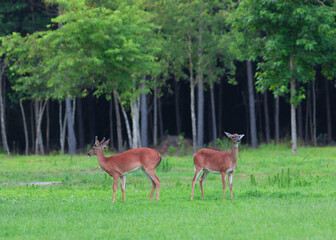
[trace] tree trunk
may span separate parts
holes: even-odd
[[[202,39],[203,41],[202,30],[203,32],[202,20],[200,20],[199,22],[199,26],[198,47],[198,61],[197,70],[198,68],[197,74],[198,92],[198,96],[197,101],[198,99],[197,107],[198,111],[197,112],[197,147],[201,148],[204,144],[204,94],[203,83],[204,79],[203,72],[203,65],[202,60],[203,56]],[[202,16],[202,13],[204,8],[201,8],[200,12],[200,16]]]
[[[193,65],[191,53],[191,38],[189,34],[189,46],[188,44],[189,49],[188,53],[189,59],[189,64],[190,82],[190,93],[191,105],[190,103],[191,111],[192,130],[193,149],[193,152],[196,153],[197,149],[197,144],[196,125],[195,104],[194,82],[193,71]]]
[[[158,100],[158,105],[159,119],[159,123],[160,135],[159,139],[162,140],[163,138],[164,132],[163,128],[164,130],[163,123],[162,109],[161,98],[162,97],[159,97]]]
[[[308,144],[309,128],[309,124],[310,108],[310,101],[311,97],[310,96],[310,91],[311,93],[309,84],[308,82],[307,100],[306,101],[306,109],[305,126],[305,142],[306,146]]]
[[[217,146],[217,134],[216,117],[215,109],[214,92],[213,88],[214,84],[212,82],[210,85],[210,90],[211,104],[212,120],[213,142],[215,149]]]
[[[46,151],[49,152],[50,150],[50,120],[49,105],[49,101],[47,101],[46,106]]]
[[[313,117],[312,115],[313,121],[313,141],[315,148],[317,145],[316,128],[317,128],[316,117],[316,83],[314,80],[312,83],[312,94],[313,106],[312,113]]]
[[[116,116],[117,126],[117,136],[118,152],[122,152],[122,136],[121,121],[120,112],[118,104],[118,95],[116,91],[113,92],[115,112]]]
[[[280,140],[280,136],[279,121],[279,96],[276,96],[275,99],[275,112],[274,116],[275,120],[275,141],[278,146]]]
[[[181,126],[179,110],[179,96],[180,88],[178,83],[175,79],[174,84],[175,82],[175,115],[177,131],[177,135],[180,135],[181,133]]]
[[[250,120],[251,140],[251,144],[253,148],[256,148],[258,144],[257,136],[256,123],[255,108],[254,91],[253,78],[252,65],[251,61],[248,60],[247,63],[247,74],[248,84],[249,104]]]
[[[244,104],[245,111],[246,127],[246,133],[247,135],[251,135],[250,132],[250,123],[248,115],[249,117],[249,106],[246,99],[246,95],[244,91],[241,91],[243,106]],[[247,140],[249,144],[251,144],[250,139]]]
[[[154,103],[154,115],[153,113],[154,122],[153,139],[154,146],[157,146],[158,142],[158,118],[157,95],[157,88],[155,84],[154,87],[154,95],[153,99]]]
[[[256,94],[256,104],[257,110],[256,115],[258,116],[256,122],[257,120],[257,124],[259,124],[260,133],[259,135],[259,139],[260,141],[258,142],[265,142],[265,140],[263,132],[262,114],[261,105],[262,100],[261,99],[260,100],[261,96],[260,94]]]
[[[36,130],[35,151],[35,154],[39,154],[40,152],[43,156],[45,154],[44,150],[43,141],[41,130],[41,127],[43,115],[46,105],[46,104],[48,100],[45,100],[43,103],[43,100],[39,101],[36,98],[35,103],[35,112]]]
[[[326,77],[325,79],[325,97],[326,103],[327,121],[327,138],[328,144],[330,144],[332,140],[332,130],[331,113],[330,99],[329,94],[328,81]]]
[[[94,143],[95,135],[96,137],[95,131],[96,133],[95,115],[94,97],[92,96],[88,96],[88,103],[89,113],[91,114],[88,114],[89,126],[90,142],[93,143]]]
[[[62,121],[62,113],[63,115],[62,106],[62,102],[63,101],[59,100],[59,120],[60,136],[60,143],[62,154],[66,153],[65,152],[65,136],[66,126],[67,120],[66,122],[67,116],[66,112],[65,111],[63,122]]]
[[[24,109],[21,98],[20,101],[20,103],[19,101],[22,117],[24,129],[25,141],[25,155],[28,155],[29,147],[29,143],[28,132],[26,119]]]
[[[140,106],[141,104],[141,146],[144,147],[148,147],[148,124],[147,105],[147,94],[143,93],[142,93],[140,97],[141,101]],[[144,81],[141,85],[141,86],[144,92],[146,85]],[[144,80],[145,82],[145,77]]]
[[[138,98],[134,100],[133,100],[131,104],[132,117],[133,135],[133,148],[137,148],[141,147],[141,142],[138,140],[140,139],[139,134],[139,111],[140,113],[139,104],[139,99]]]
[[[81,151],[85,150],[84,141],[85,136],[84,134],[83,117],[82,99],[81,98],[77,98],[77,113],[78,129],[78,140],[79,146],[78,146]]]
[[[221,138],[222,138],[223,133],[222,122],[223,110],[222,95],[223,97],[222,81],[220,81],[219,85],[218,102],[217,100],[218,104],[218,137]]]
[[[31,152],[35,152],[35,126],[34,115],[33,104],[34,104],[32,100],[30,103],[30,121],[31,125],[30,123],[31,129],[31,137],[32,147]]]
[[[134,148],[133,146],[133,142],[131,130],[129,121],[127,115],[127,114],[123,105],[122,104],[119,94],[118,95],[117,91],[114,91],[115,97],[117,97],[117,98],[120,103],[121,108],[122,112],[123,115],[125,120],[127,133],[129,141],[129,144],[130,148]]]
[[[269,117],[268,100],[268,91],[266,90],[263,95],[264,95],[264,107],[265,123],[265,127],[266,139],[266,143],[269,144],[270,142],[271,137],[270,136],[270,130]]]
[[[290,91],[291,109],[291,128],[292,146],[292,153],[295,155],[297,152],[297,139],[296,120],[296,111],[294,101],[295,93],[296,91],[295,80],[296,79],[292,78],[290,80]],[[290,67],[291,73],[294,69],[294,60],[292,54],[290,57]]]
[[[67,140],[68,144],[68,153],[72,155],[75,154],[76,154],[77,150],[76,149],[76,138],[74,129],[73,108],[71,104],[71,100],[68,96],[66,99],[66,106],[67,122],[68,136]]]
[[[7,141],[6,129],[5,118],[5,108],[4,99],[6,95],[5,93],[5,89],[2,89],[3,84],[4,80],[4,74],[6,66],[6,65],[4,62],[4,60],[0,59],[0,114],[1,128],[1,132],[3,147],[3,148],[7,153],[9,157],[10,155],[10,153]]]
[[[301,142],[300,145],[303,145],[304,138],[303,137],[303,126],[302,109],[302,104],[301,101],[298,105],[297,109],[298,119],[298,136]]]
[[[109,102],[109,124],[110,136],[111,141],[110,143],[110,147],[111,145],[113,149],[114,148],[113,133],[113,97],[112,95],[114,94],[111,94],[111,98]]]

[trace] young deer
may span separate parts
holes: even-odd
[[[217,151],[209,149],[200,149],[198,152],[194,154],[194,161],[195,175],[192,181],[192,188],[191,201],[193,198],[195,183],[203,169],[203,174],[200,179],[200,183],[202,198],[204,198],[203,187],[202,185],[208,174],[210,172],[222,175],[223,191],[223,200],[225,200],[225,177],[227,173],[230,186],[231,198],[233,201],[232,184],[232,180],[233,174],[237,167],[238,149],[239,142],[243,138],[244,134],[240,135],[236,134],[232,134],[225,132],[225,133],[232,141],[232,151]]]
[[[103,148],[109,145],[109,139],[104,142],[105,138],[100,142],[98,141],[97,136],[95,143],[92,149],[88,152],[88,156],[97,155],[99,166],[113,178],[113,191],[112,204],[115,200],[115,195],[118,183],[119,177],[121,181],[122,199],[125,202],[125,189],[126,175],[139,169],[143,170],[152,183],[152,190],[149,199],[151,201],[156,187],[157,190],[156,195],[156,200],[159,200],[159,196],[160,180],[156,175],[154,171],[161,161],[161,156],[159,152],[155,150],[148,148],[141,148],[129,150],[125,152],[108,157],[104,156]]]

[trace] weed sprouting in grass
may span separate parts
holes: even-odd
[[[159,166],[158,165],[158,170],[160,171],[167,172],[171,170],[171,167],[169,163],[169,158],[163,158]]]
[[[255,177],[252,173],[250,176],[250,180],[251,184],[252,185],[256,186],[257,185]]]

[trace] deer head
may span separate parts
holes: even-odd
[[[240,134],[231,134],[227,132],[224,133],[228,136],[226,137],[229,137],[231,139],[233,144],[235,144],[235,145],[240,143],[240,141],[244,136],[244,134],[238,135]]]
[[[91,150],[88,152],[88,156],[97,155],[97,152],[101,149],[106,148],[104,147],[108,146],[110,139],[109,139],[105,141],[105,136],[101,142],[99,142],[97,137],[96,135],[95,142],[95,143]]]

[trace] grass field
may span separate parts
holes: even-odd
[[[78,156],[16,156],[8,159],[6,155],[0,155],[0,239],[227,239],[336,239],[336,147],[314,148],[300,148],[296,156],[291,155],[291,149],[284,147],[262,146],[258,149],[245,149],[239,152],[238,166],[233,179],[233,189],[235,200],[231,202],[228,186],[226,190],[226,201],[222,201],[222,187],[220,175],[210,174],[204,183],[205,199],[201,199],[200,187],[197,182],[194,200],[190,200],[192,179],[194,174],[192,156],[164,158],[157,171],[161,182],[160,201],[147,202],[151,187],[150,182],[142,172],[137,172],[127,176],[126,187],[126,202],[122,203],[119,183],[115,203],[111,204],[112,190],[112,179],[100,170],[96,157]],[[29,185],[24,183],[38,181],[58,181],[62,183],[48,186]]]

